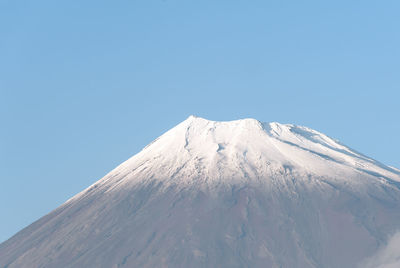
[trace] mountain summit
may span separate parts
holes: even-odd
[[[290,124],[262,123],[254,119],[246,119],[227,122],[217,122],[192,116],[158,138],[137,154],[123,163],[93,185],[70,199],[58,208],[21,231],[0,246],[0,267],[238,267],[357,267],[384,245],[390,236],[400,229],[400,171],[384,165],[353,150],[315,130]]]

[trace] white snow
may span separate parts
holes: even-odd
[[[271,123],[262,123],[254,119],[245,119],[226,122],[211,121],[199,117],[191,116],[189,118],[157,139],[137,154],[122,164],[95,185],[101,185],[105,183],[112,185],[109,190],[123,189],[128,184],[134,184],[151,177],[163,182],[164,187],[174,184],[184,185],[193,184],[201,184],[205,187],[213,188],[212,183],[237,183],[237,180],[253,180],[257,178],[264,178],[263,183],[269,183],[269,176],[281,171],[285,167],[292,171],[314,175],[332,177],[336,175],[335,179],[344,180],[350,184],[362,184],[366,178],[378,176],[382,178],[381,183],[387,180],[400,181],[400,171],[385,166],[352,150],[323,134],[308,128],[289,124]],[[124,177],[123,181],[118,180],[120,176]],[[113,178],[119,183],[113,183]]]

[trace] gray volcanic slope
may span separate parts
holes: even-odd
[[[400,172],[358,153],[321,133],[305,127],[275,123],[261,123],[253,118],[228,122],[215,122],[192,116],[163,135],[87,189],[72,198],[55,210],[24,229],[0,245],[0,267],[185,267],[357,267],[384,245],[390,236],[400,229]]]

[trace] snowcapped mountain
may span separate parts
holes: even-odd
[[[0,267],[235,267],[348,267],[367,266],[368,258],[377,252],[400,227],[400,171],[386,166],[347,147],[323,134],[309,128],[286,124],[260,122],[251,118],[228,122],[215,122],[192,116],[163,135],[87,189],[73,197],[58,208],[21,231],[0,246]]]

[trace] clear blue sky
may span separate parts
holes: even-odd
[[[308,126],[340,140],[351,147],[382,162],[399,168],[400,130],[400,1],[394,1],[179,1],[175,0],[85,1],[34,1],[0,0],[0,183],[0,241],[4,240],[88,186],[164,132],[193,114],[213,120],[229,120],[250,117],[267,122],[293,123]]]

